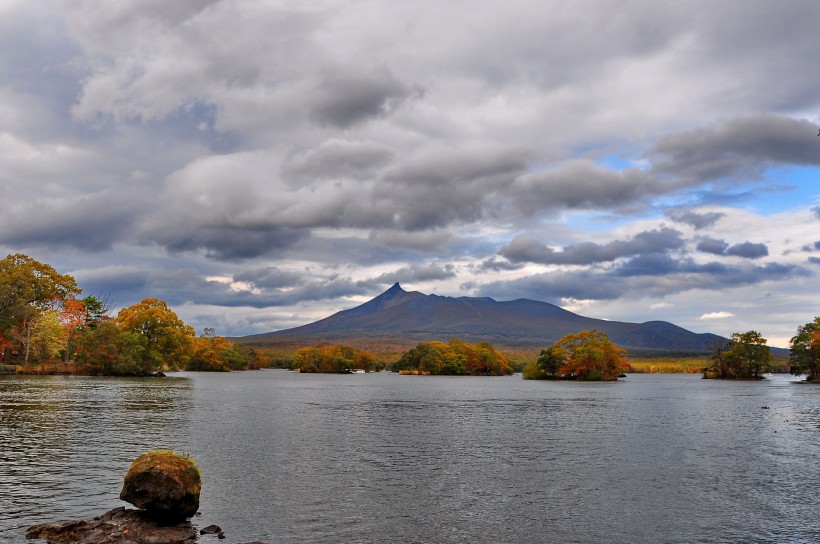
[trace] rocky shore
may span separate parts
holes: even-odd
[[[227,537],[218,525],[210,525],[198,531],[191,523],[190,518],[195,515],[198,508],[201,483],[199,471],[191,458],[166,450],[155,450],[142,455],[133,462],[125,478],[120,498],[138,507],[138,510],[120,507],[88,520],[72,520],[40,524],[29,527],[25,538],[45,540],[49,544],[192,544],[198,542],[200,535],[221,540]],[[267,544],[258,541],[243,544]]]

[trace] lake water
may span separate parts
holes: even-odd
[[[23,543],[25,527],[35,523],[93,516],[123,504],[117,497],[130,462],[147,449],[169,448],[190,454],[200,465],[204,482],[197,526],[220,524],[231,543],[261,540],[269,542],[524,543],[820,542],[817,505],[820,491],[820,387],[795,383],[792,377],[778,376],[762,382],[707,381],[691,375],[633,375],[616,383],[525,382],[520,376],[493,378],[400,376],[386,373],[359,375],[310,375],[268,370],[227,374],[180,373],[166,379],[0,376],[0,543]]]

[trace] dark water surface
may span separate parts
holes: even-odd
[[[273,543],[320,542],[654,543],[665,542],[820,542],[820,387],[794,383],[791,377],[777,376],[763,382],[705,381],[696,376],[634,375],[618,383],[585,384],[523,381],[519,378],[441,378],[388,375],[310,375],[270,371],[223,374],[181,373],[165,380],[74,377],[0,377],[0,543],[23,543],[25,527],[35,523],[92,516],[122,504],[117,497],[130,461],[146,450],[161,447],[191,454],[200,465],[204,481],[198,526],[219,524],[233,543],[259,539]]]

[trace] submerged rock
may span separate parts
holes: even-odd
[[[181,520],[195,514],[199,506],[199,499],[201,488],[201,481],[199,471],[192,459],[167,450],[156,450],[145,453],[132,463],[125,478],[120,498],[147,512],[150,516],[167,521]]]
[[[26,539],[44,539],[53,544],[193,544],[197,538],[196,530],[187,521],[172,525],[162,525],[147,513],[119,507],[91,520],[66,521],[36,525],[29,528],[26,533]]]

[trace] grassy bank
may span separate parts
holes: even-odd
[[[629,360],[633,372],[638,373],[649,373],[672,374],[690,373],[693,374],[702,373],[704,368],[709,364],[709,357],[657,357],[656,358],[634,359]]]

